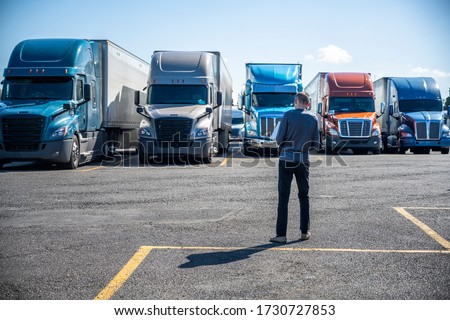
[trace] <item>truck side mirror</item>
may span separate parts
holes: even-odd
[[[376,114],[376,118],[380,118],[385,112],[386,106],[384,102],[381,102],[380,107],[381,111],[380,109],[380,114]]]
[[[318,104],[317,112],[321,115],[322,115],[323,110],[323,106],[322,102]]]
[[[394,106],[395,105],[391,104],[389,106],[389,115],[398,120],[400,119],[400,117],[399,113],[395,113],[394,110]]]
[[[391,104],[389,106],[389,114],[390,116],[394,116],[394,106],[395,105]]]
[[[136,108],[137,113],[141,114],[141,116],[144,112],[144,108],[140,106]]]
[[[140,105],[140,91],[136,90],[134,93],[134,104],[138,106]],[[142,113],[140,112],[138,111],[138,113]],[[141,109],[143,109],[142,107]]]
[[[83,92],[84,94],[84,101],[86,102],[91,100],[91,85],[89,84],[84,84],[84,88],[83,86],[84,92]]]
[[[217,100],[217,106],[221,106],[223,103],[223,95],[221,91],[217,91],[216,102]]]
[[[67,102],[69,103],[64,103],[63,105],[63,109],[66,110],[71,110],[75,108],[75,106],[73,102]]]
[[[212,113],[213,111],[214,110],[210,107],[206,107],[205,112],[208,114]]]
[[[385,113],[386,106],[384,102],[381,102],[381,115]]]

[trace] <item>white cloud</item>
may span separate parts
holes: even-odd
[[[306,60],[313,61],[315,60],[314,56],[311,54],[307,54],[304,59]]]
[[[319,62],[323,62],[339,64],[343,63],[345,64],[351,62],[352,58],[352,56],[344,49],[338,47],[334,45],[328,45],[327,47],[319,48],[318,51],[318,60]]]
[[[410,71],[413,76],[427,76],[439,78],[443,78],[450,77],[450,72],[446,72],[438,69],[434,69],[424,68],[419,66],[415,68]]]

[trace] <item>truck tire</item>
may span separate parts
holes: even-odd
[[[213,151],[211,148],[210,151],[209,151],[207,156],[206,157],[202,157],[201,160],[203,164],[208,164],[212,163],[213,157],[214,156]]]
[[[148,160],[148,155],[147,157],[143,151],[139,151],[139,163],[140,165],[144,165],[145,166],[147,164]]]
[[[205,164],[211,164],[212,160],[212,156],[210,156],[202,158],[202,163]]]
[[[148,164],[148,160],[149,160],[148,154],[145,154],[143,146],[140,143],[138,149],[138,157],[139,163],[140,165],[144,165]]]
[[[255,152],[251,152],[251,151],[248,146],[244,145],[243,148],[243,155],[246,156],[253,156],[253,158],[256,154]]]
[[[219,134],[218,153],[225,154],[228,152],[229,144],[229,132],[227,131],[220,131]]]
[[[354,155],[366,155],[368,154],[368,150],[366,149],[354,149],[352,150]]]
[[[450,150],[449,148],[442,148],[441,150],[441,154],[449,154],[449,150]],[[1,169],[1,165],[0,167]]]
[[[80,149],[78,137],[75,135],[72,140],[70,155],[70,158],[68,163],[64,164],[65,169],[75,169],[78,167],[80,158]]]
[[[426,148],[417,148],[412,150],[414,154],[429,154],[431,150]]]

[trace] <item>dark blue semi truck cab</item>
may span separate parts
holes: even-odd
[[[0,109],[0,167],[9,162],[22,161],[43,161],[62,164],[66,167],[72,169],[103,154],[102,147],[114,140],[127,131],[130,135],[134,131],[136,142],[139,125],[142,117],[137,117],[133,109],[134,89],[145,86],[145,76],[149,65],[130,54],[121,48],[106,40],[60,39],[36,39],[22,41],[13,50],[7,67],[4,71],[3,88]],[[132,83],[126,80],[126,76],[133,77]]]
[[[384,113],[379,120],[382,126],[382,136],[383,150],[387,152],[397,151],[404,154],[409,148],[414,153],[429,153],[430,150],[439,151],[443,154],[448,154],[450,146],[450,133],[449,128],[446,124],[448,117],[448,110],[444,110],[440,92],[437,84],[433,78],[426,77],[408,78],[391,77],[378,79],[374,83],[374,87],[377,106],[381,108],[383,104],[387,106],[388,112]]]

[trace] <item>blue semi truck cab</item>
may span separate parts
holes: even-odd
[[[139,125],[142,118],[134,112],[134,91],[145,86],[148,64],[108,40],[60,39],[34,39],[21,41],[12,51],[7,68],[4,71],[3,87],[0,108],[0,168],[8,162],[25,161],[43,161],[61,164],[67,168],[74,169],[80,164],[88,162],[105,154],[103,147],[112,145],[127,148],[134,140],[137,147]],[[125,143],[119,143],[121,138]]]
[[[244,91],[240,94],[239,108],[244,111],[244,124],[243,151],[244,155],[258,155],[259,151],[267,149],[273,151],[278,149],[277,143],[270,138],[275,128],[282,118],[285,112],[293,109],[295,95],[303,90],[302,81],[302,64],[297,64],[246,63],[246,83]]]
[[[449,128],[446,124],[448,117],[448,110],[444,110],[439,88],[435,80],[429,77],[412,77],[408,78],[392,77],[386,77],[374,81],[374,87],[377,107],[382,108],[383,105],[387,106],[388,112],[384,113],[379,120],[382,128],[382,137],[383,151],[388,152],[397,151],[404,154],[409,148],[414,153],[429,153],[430,150],[439,151],[443,154],[448,154],[450,146],[450,133]]]

